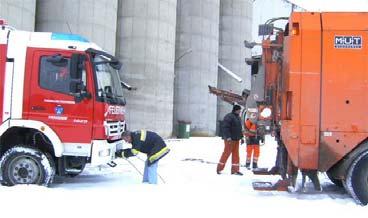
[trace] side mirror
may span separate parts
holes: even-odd
[[[84,65],[86,57],[82,54],[72,54],[70,65],[70,80],[71,78],[70,85],[70,89],[69,89],[71,93],[81,93],[81,92],[83,88],[82,77],[82,73],[84,69]]]
[[[130,85],[122,81],[121,82],[121,87],[124,89],[126,89],[130,91],[134,91],[137,90],[137,87],[133,87]]]
[[[251,69],[251,75],[254,76],[252,75],[257,75],[259,70],[259,64],[256,60],[253,64],[252,62]]]
[[[81,82],[75,81],[71,81],[70,84],[70,92],[73,94],[75,102],[77,103],[81,102],[84,98],[91,99],[92,97],[91,93],[85,91],[85,87]]]
[[[83,90],[83,86],[82,82],[74,80],[71,80],[70,83],[70,89],[69,89],[71,93],[79,93]]]
[[[82,54],[73,54],[71,58],[70,71],[70,76],[72,80],[81,80],[82,78],[82,72],[84,68],[84,64],[86,59],[86,56]]]
[[[82,54],[72,54],[70,65],[70,84],[69,89],[71,94],[74,95],[75,102],[77,103],[81,102],[84,98],[88,98],[89,99],[92,97],[91,94],[85,91],[85,87],[82,80],[83,72],[85,70],[85,66],[86,56]]]

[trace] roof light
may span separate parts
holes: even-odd
[[[73,34],[57,33],[52,33],[51,38],[51,40],[60,40],[73,41],[86,42],[90,42],[87,39],[79,35]]]

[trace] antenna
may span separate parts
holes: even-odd
[[[71,28],[68,22],[66,22],[67,26],[69,30],[70,34],[73,34],[71,30]]]

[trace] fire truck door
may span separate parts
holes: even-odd
[[[69,70],[72,53],[63,51],[51,51],[37,51],[33,53],[33,65],[31,74],[29,91],[30,95],[29,108],[29,119],[38,120],[48,124],[58,135],[63,143],[73,143],[77,147],[87,153],[89,152],[87,146],[82,147],[84,143],[91,143],[92,131],[93,109],[93,98],[85,98],[80,102],[76,102],[73,95],[70,94],[70,75]],[[91,76],[87,75],[90,71],[88,65],[84,64],[83,77],[83,81],[86,91],[91,93],[92,85]]]

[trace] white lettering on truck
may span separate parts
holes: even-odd
[[[126,112],[125,111],[124,107],[120,106],[115,106],[111,105],[111,107],[110,105],[104,115],[105,117],[109,114],[116,115],[122,115]]]

